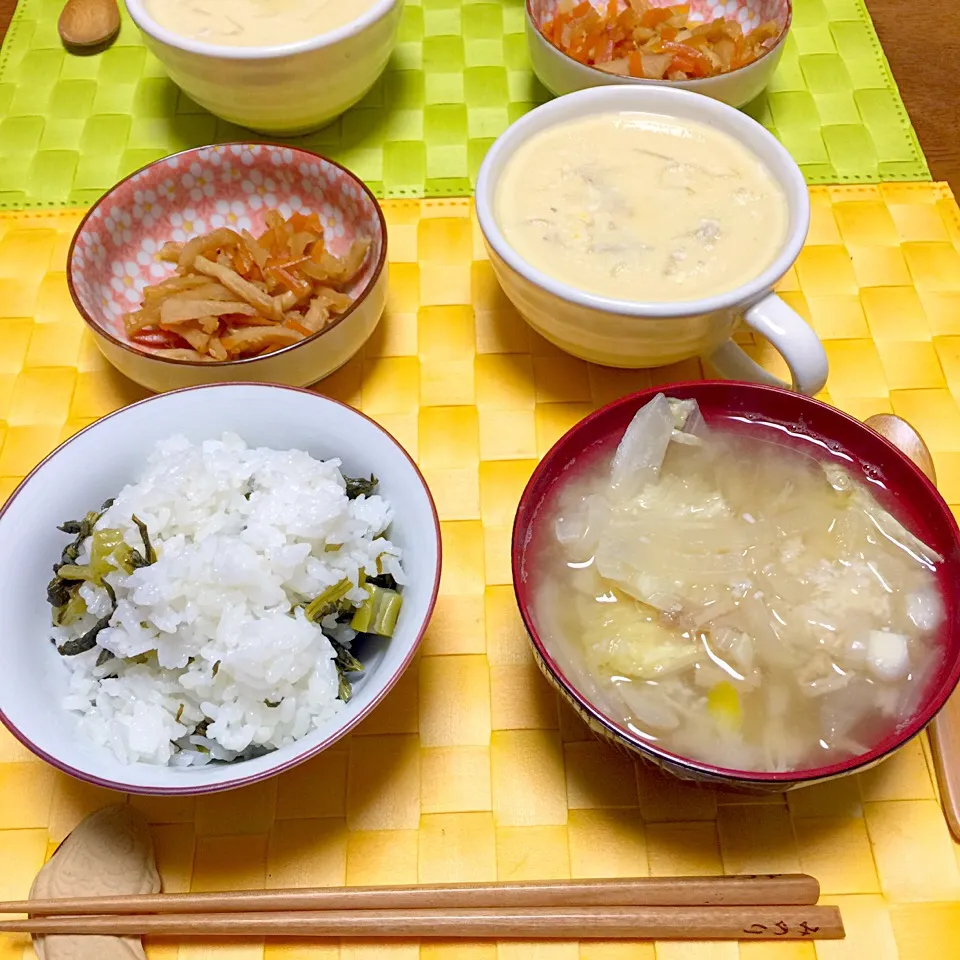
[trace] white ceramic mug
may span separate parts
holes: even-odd
[[[491,147],[480,169],[476,191],[477,214],[493,268],[507,296],[535,330],[565,351],[592,362],[610,366],[635,368],[660,366],[700,355],[724,377],[792,387],[810,395],[822,390],[827,378],[827,358],[821,342],[810,326],[772,291],[800,254],[809,227],[810,209],[808,190],[801,171],[786,149],[758,123],[734,108],[701,95],[664,87],[612,86],[583,90],[542,105],[515,122]],[[788,207],[787,234],[775,259],[747,283],[712,297],[680,302],[623,301],[588,293],[548,276],[524,260],[505,239],[494,215],[496,192],[503,170],[521,144],[541,130],[601,112],[639,111],[692,119],[726,132],[749,148],[767,167],[784,192]],[[756,363],[729,338],[741,323],[768,339],[781,354],[790,369],[792,384],[785,384]]]

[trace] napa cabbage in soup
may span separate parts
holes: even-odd
[[[540,545],[533,615],[544,642],[599,707],[640,736],[682,756],[729,769],[770,772],[810,769],[862,754],[913,715],[940,659],[936,636],[945,614],[936,574],[942,558],[919,540],[837,459],[818,459],[795,448],[707,426],[693,401],[674,401],[661,394],[638,412],[612,459],[602,458],[566,483],[550,507],[548,534]]]

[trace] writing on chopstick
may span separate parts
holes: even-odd
[[[778,920],[772,927],[758,922],[743,929],[742,933],[753,936],[767,936],[780,937],[787,936],[792,932],[794,936],[801,937],[811,936],[819,931],[820,927],[808,924],[807,921],[801,921],[796,927],[792,928],[783,920]]]

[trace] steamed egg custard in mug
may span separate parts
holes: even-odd
[[[191,39],[217,45],[270,47],[294,43],[330,32],[353,21],[374,7],[376,0],[147,0],[146,9],[158,24],[173,33]]]
[[[763,272],[780,252],[788,232],[788,206],[782,189],[759,158],[727,133],[699,121],[644,112],[610,112],[580,118],[539,131],[519,147],[505,167],[495,200],[496,216],[506,241],[535,269],[585,292],[623,301],[670,302],[698,300],[733,290]]]

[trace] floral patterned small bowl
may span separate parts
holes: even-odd
[[[386,226],[379,204],[364,184],[344,167],[309,152],[284,146],[239,143],[196,148],[157,161],[129,176],[104,195],[81,222],[68,253],[67,276],[71,296],[107,359],[122,373],[151,390],[160,391],[223,381],[257,381],[303,386],[316,382],[342,366],[361,348],[380,320],[386,301]],[[286,218],[296,211],[317,214],[325,229],[326,242],[335,255],[344,252],[356,237],[369,237],[373,243],[361,273],[346,292],[354,298],[353,307],[314,336],[264,355],[223,362],[204,362],[167,358],[128,340],[122,317],[140,305],[143,288],[174,272],[172,266],[158,261],[156,255],[167,240],[184,241],[222,226],[250,230],[255,236],[264,229],[266,213],[273,208]]]
[[[528,46],[534,71],[543,85],[555,95],[560,96],[582,89],[608,84],[649,84],[664,85],[697,92],[739,108],[744,106],[760,94],[770,81],[781,58],[792,19],[792,0],[688,0],[691,20],[708,21],[721,17],[739,21],[744,30],[753,29],[763,22],[772,20],[778,23],[781,29],[776,43],[760,58],[735,70],[717,76],[682,81],[652,80],[614,75],[579,62],[554,46],[540,30],[555,15],[560,0],[526,0],[526,29]],[[674,6],[679,0],[651,0],[652,7]],[[596,9],[606,9],[608,0],[589,0]]]

